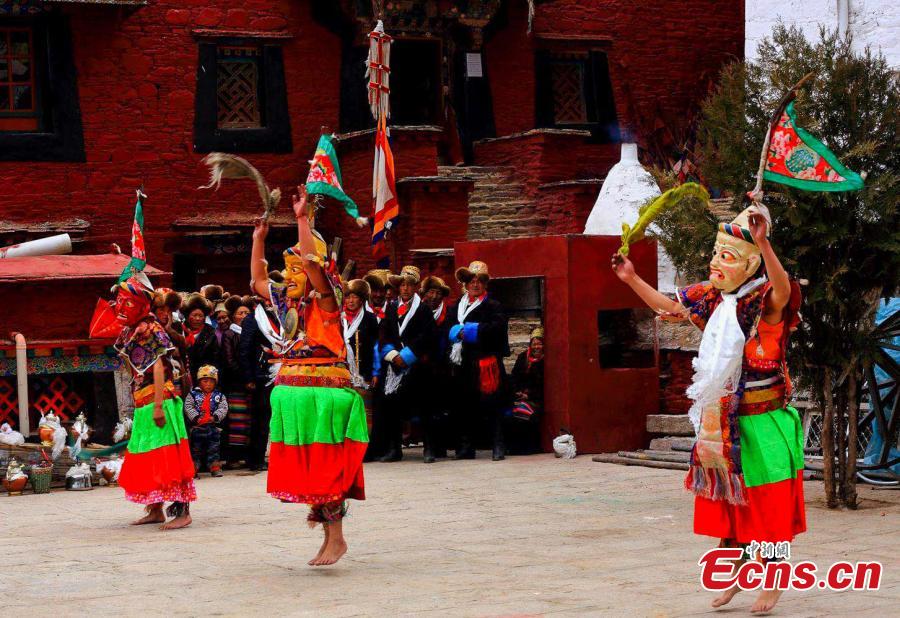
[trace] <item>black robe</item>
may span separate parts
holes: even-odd
[[[393,350],[399,351],[409,367],[408,373],[403,379],[402,389],[412,388],[416,389],[427,386],[430,363],[437,350],[437,330],[432,312],[425,303],[421,303],[401,336],[399,330],[401,319],[398,315],[398,302],[392,302],[385,312],[385,317],[379,325],[379,342],[382,359]],[[387,361],[382,360],[382,365],[386,368]]]
[[[379,335],[379,326],[377,318],[374,313],[361,309],[365,313],[357,331],[349,338],[349,345],[351,345],[359,367],[359,373],[367,382],[371,381],[374,374],[375,367],[379,365],[376,358]]]
[[[500,385],[497,391],[490,397],[502,399],[507,396],[508,381],[503,361],[510,353],[508,334],[508,321],[500,303],[489,296],[466,316],[463,324],[478,324],[475,334],[463,338],[461,366],[451,365],[454,377],[454,386],[459,394],[470,397],[480,394],[480,360],[492,357],[496,359],[500,376]],[[447,316],[448,333],[458,325],[458,314],[459,300],[449,308]],[[451,354],[453,342],[448,338],[448,354]],[[475,329],[471,327],[466,331],[470,333]]]
[[[204,326],[195,338],[194,344],[188,347],[188,361],[191,374],[194,384],[197,385],[197,373],[200,367],[206,365],[212,365],[221,370],[221,366],[220,348],[215,333],[214,328],[208,324],[204,324]]]

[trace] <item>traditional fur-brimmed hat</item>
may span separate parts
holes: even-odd
[[[212,311],[212,307],[208,300],[199,293],[195,293],[188,297],[188,298],[184,304],[182,313],[187,316],[192,312],[197,309],[201,310],[207,317]]]
[[[398,275],[391,274],[388,278],[389,283],[397,289],[404,280],[416,285],[420,282],[421,277],[420,270],[414,266],[408,265],[403,267]]]
[[[223,304],[230,317],[233,316],[236,311],[242,306],[252,311],[254,307],[254,303],[251,296],[242,296],[233,295],[226,298]]]
[[[163,307],[168,307],[170,311],[174,312],[180,309],[182,305],[182,297],[176,292],[166,288],[160,288],[155,291],[155,293],[151,303],[151,309],[154,311]]]
[[[345,283],[344,282],[343,288],[344,296],[350,294],[354,294],[360,297],[363,301],[367,301],[371,291],[369,283],[362,279],[355,279]]]
[[[450,293],[451,289],[446,284],[442,278],[432,275],[425,278],[422,282],[420,288],[420,293],[424,295],[426,293],[431,289],[435,289],[439,290],[445,299]]]
[[[230,317],[231,313],[225,303],[226,302],[217,302],[214,306],[212,313],[214,316],[221,312],[223,312]]]
[[[215,284],[210,284],[208,285],[204,285],[200,290],[200,294],[209,301],[214,303],[227,297],[223,287]]]
[[[456,270],[455,275],[458,281],[465,284],[472,280],[473,278],[478,277],[481,281],[486,282],[490,280],[489,270],[487,264],[477,260],[470,263],[468,267],[461,267]]]
[[[363,280],[369,284],[370,290],[383,290],[387,285],[386,275],[387,271],[383,269],[375,269],[367,272],[363,279]]]
[[[273,270],[268,273],[268,279],[276,283],[284,283],[284,276],[282,271]]]

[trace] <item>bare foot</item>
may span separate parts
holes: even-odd
[[[172,530],[184,528],[188,526],[192,523],[192,519],[189,514],[185,513],[185,514],[175,518],[168,522],[163,524],[160,528],[162,530]]]
[[[148,508],[146,516],[132,522],[131,525],[144,525],[149,524],[164,523],[166,519],[161,506],[154,505]]]
[[[740,588],[736,585],[727,590],[718,597],[714,599],[711,605],[714,608],[722,607],[730,602],[739,591],[740,593]]]
[[[329,538],[329,531],[327,526],[323,526],[324,530],[324,537],[323,542],[317,553],[315,557],[308,562],[308,566],[315,566],[317,561],[320,560],[328,544]]]
[[[783,592],[782,590],[762,590],[751,608],[751,613],[758,614],[768,613],[770,611],[774,608]]]
[[[324,548],[320,556],[313,562],[312,566],[326,566],[335,564],[341,559],[348,549],[346,542],[342,540],[336,540],[330,539]]]

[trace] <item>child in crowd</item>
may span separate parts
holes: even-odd
[[[199,473],[201,466],[201,458],[204,454],[206,463],[212,477],[223,477],[219,456],[220,452],[221,430],[218,426],[224,421],[228,411],[227,398],[217,389],[218,371],[215,366],[205,365],[198,370],[198,385],[192,389],[184,401],[184,411],[190,426],[190,447],[195,469]]]

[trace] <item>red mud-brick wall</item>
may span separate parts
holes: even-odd
[[[282,44],[294,154],[252,154],[247,157],[261,170],[270,186],[288,190],[304,178],[322,125],[338,125],[341,46],[338,37],[313,20],[309,3],[286,0],[246,0],[240,4],[223,0],[157,0],[130,12],[113,7],[63,5],[63,11],[70,17],[87,162],[83,163],[0,162],[0,212],[6,221],[41,221],[79,217],[92,223],[80,253],[104,251],[109,242],[118,242],[127,252],[136,186],[143,183],[149,198],[145,205],[147,254],[151,263],[168,270],[173,264],[162,248],[174,219],[197,215],[214,217],[222,210],[245,213],[250,220],[262,209],[254,185],[246,182],[229,182],[217,193],[196,190],[206,180],[207,170],[200,162],[203,155],[193,152],[194,95],[198,57],[198,40],[191,34],[194,28],[288,32],[294,36]]]
[[[693,374],[692,360],[697,353],[677,350],[662,350],[660,356],[660,414],[687,414],[692,402],[686,395],[686,391],[692,382]]]
[[[656,0],[557,0],[537,4],[532,34],[527,34],[527,6],[525,2],[507,3],[506,27],[487,39],[484,52],[487,75],[490,80],[498,136],[524,131],[535,126],[534,92],[535,88],[534,55],[535,49],[601,49],[607,52],[614,97],[620,128],[634,127],[638,117],[659,117],[665,123],[682,123],[689,120],[686,114],[702,99],[723,64],[743,54],[744,30],[743,1],[699,0],[691,2],[660,2]]]
[[[581,234],[589,214],[593,206],[600,189],[601,181],[595,182],[586,182],[582,184],[546,185],[539,187],[536,213],[537,217],[546,219],[546,234]]]
[[[507,166],[513,168],[514,176],[523,182],[528,193],[533,195],[539,185],[566,180],[604,177],[608,170],[619,160],[619,144],[592,144],[583,134],[561,134],[537,130],[530,133],[476,143],[475,148],[476,164],[486,166]]]

